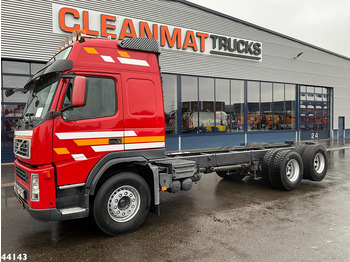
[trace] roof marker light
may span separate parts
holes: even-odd
[[[84,34],[85,36],[86,32],[84,29],[81,29],[77,32],[80,34]]]
[[[72,41],[74,42],[78,40],[78,33],[75,29],[72,33]]]
[[[73,40],[72,35],[70,35],[67,37],[68,41],[68,45],[72,44],[73,42]]]

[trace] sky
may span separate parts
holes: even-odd
[[[350,58],[350,0],[187,0],[189,1],[254,24],[308,43]]]

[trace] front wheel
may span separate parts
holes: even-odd
[[[115,175],[108,179],[104,183],[98,191],[95,198],[93,210],[95,220],[100,229],[107,234],[112,236],[133,231],[137,229],[144,221],[150,208],[151,196],[150,190],[146,181],[136,173],[124,172]]]

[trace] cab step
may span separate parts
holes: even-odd
[[[58,209],[58,210],[62,215],[60,220],[72,219],[79,218],[88,217],[89,215],[89,210],[88,208],[78,207],[68,207],[70,208],[66,208]]]

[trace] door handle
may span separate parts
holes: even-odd
[[[114,139],[109,139],[109,144],[122,144],[122,138],[116,138]]]

